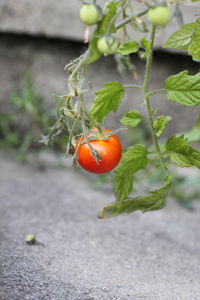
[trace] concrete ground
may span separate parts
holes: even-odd
[[[7,156],[1,154],[0,163],[1,168],[0,177],[0,300],[135,300],[200,300],[200,295],[200,203],[196,202],[196,209],[193,213],[186,211],[170,200],[165,209],[145,214],[135,213],[103,221],[96,218],[96,211],[105,204],[113,201],[113,196],[108,192],[93,189],[83,175],[75,174],[68,168],[61,170],[50,167],[44,171],[40,171],[32,165],[21,165],[11,162]],[[35,234],[40,244],[30,246],[25,243],[25,236],[31,233]]]

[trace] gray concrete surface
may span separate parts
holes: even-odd
[[[77,40],[82,41],[83,39],[85,27],[79,19],[79,10],[81,6],[81,1],[77,0],[59,0],[59,2],[52,0],[36,0],[32,1],[22,0],[0,0],[0,31],[5,32],[26,33],[32,35],[43,35],[53,37],[60,37],[66,39]],[[186,0],[182,5],[182,9],[184,16],[184,22],[189,23],[193,21],[197,12],[200,8],[200,3],[188,3]],[[179,27],[177,23],[174,19],[162,32],[156,42],[157,47],[161,46],[167,36]],[[140,9],[144,7],[144,5],[134,0],[134,6],[136,9]],[[98,0],[97,2],[102,5],[106,4],[106,0]],[[135,33],[134,34],[135,39],[138,39],[141,34]]]
[[[200,213],[200,203],[196,202],[196,210],[191,213],[178,206],[173,202],[169,201],[167,206],[164,210],[143,214],[137,212],[130,215],[124,215],[105,221],[96,218],[96,211],[105,204],[113,200],[113,196],[107,192],[92,189],[84,176],[72,173],[69,167],[63,170],[58,170],[49,166],[44,172],[38,171],[36,167],[29,165],[18,165],[10,161],[6,155],[1,153],[0,164],[1,168],[0,177],[0,300],[7,300],[199,300],[200,290],[200,233],[199,229]],[[25,235],[31,233],[35,234],[38,241],[44,245],[26,245],[24,241]]]

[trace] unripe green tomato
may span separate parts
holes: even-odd
[[[105,38],[107,37],[103,37],[99,39],[97,43],[97,47],[100,52],[105,55],[108,55],[116,53],[117,50],[119,45],[118,46],[118,42],[115,38],[111,37]]]
[[[80,18],[82,21],[84,23],[89,26],[96,24],[99,21],[100,17],[98,9],[95,5],[91,4],[86,4],[82,6],[80,10]]]
[[[153,8],[149,9],[148,14],[147,12],[147,17],[150,22],[154,25],[163,27],[164,26],[168,23],[169,20],[171,15],[170,13],[170,9],[166,6],[160,6]]]

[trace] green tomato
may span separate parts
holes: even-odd
[[[118,41],[112,37],[107,37],[109,38],[103,37],[99,39],[97,43],[97,47],[100,52],[105,55],[108,55],[116,53],[116,52],[118,48]]]
[[[80,10],[80,18],[82,21],[84,23],[89,26],[96,24],[99,20],[100,18],[100,14],[98,9],[95,5],[91,4],[84,4]]]
[[[147,17],[150,22],[154,25],[163,27],[167,24],[169,20],[171,15],[170,13],[170,9],[166,6],[160,6],[153,8],[149,9],[148,14],[147,12]]]

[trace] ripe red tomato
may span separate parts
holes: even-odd
[[[84,138],[80,138],[77,142],[78,152],[77,151],[78,158],[78,162],[80,166],[91,173],[102,174],[109,172],[115,168],[119,162],[121,158],[122,152],[122,147],[118,137],[116,134],[112,134],[107,140],[93,140],[89,141],[90,145],[101,155],[102,160],[100,160],[98,164],[95,160],[92,154],[92,150],[91,149],[87,143],[83,143],[79,146],[79,145],[82,139],[84,142]],[[93,131],[98,134],[98,129],[94,128],[90,130]],[[104,132],[110,132],[110,130],[105,128]],[[90,133],[86,136],[91,136],[95,134]]]

